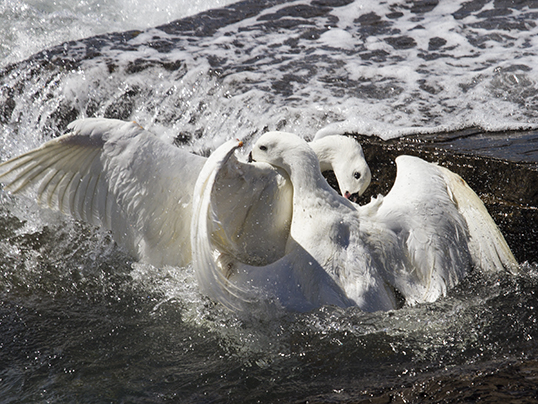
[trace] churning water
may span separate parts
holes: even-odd
[[[62,133],[75,118],[95,116],[135,120],[164,139],[196,153],[207,154],[232,136],[250,142],[267,129],[286,130],[310,139],[317,133],[359,133],[388,139],[408,134],[428,135],[469,128],[491,131],[536,129],[538,122],[538,3],[495,0],[384,2],[338,0],[284,1],[245,1],[217,10],[222,2],[202,2],[187,10],[172,2],[5,2],[2,6],[0,80],[0,157],[1,162]],[[519,275],[473,273],[447,296],[436,302],[385,313],[363,313],[358,310],[326,307],[306,315],[264,311],[240,318],[199,295],[192,267],[155,268],[137,263],[115,245],[107,233],[40,208],[31,201],[1,193],[0,198],[0,402],[356,402],[377,396],[381,400],[438,401],[516,399],[531,401],[537,396],[537,313],[538,253],[530,251]],[[535,213],[536,192],[518,203]],[[187,16],[208,7],[213,9],[195,16]]]

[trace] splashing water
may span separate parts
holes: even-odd
[[[2,161],[60,134],[72,119],[93,116],[134,119],[166,140],[204,155],[232,136],[252,141],[266,129],[288,130],[310,139],[316,134],[356,132],[388,138],[410,133],[433,133],[473,126],[496,130],[534,127],[537,123],[536,12],[530,5],[513,5],[502,2],[335,2],[245,2],[234,8],[168,23],[221,3],[197,3],[194,9],[177,2],[137,3],[132,7],[120,2],[37,3],[6,2],[2,6],[0,32],[5,38],[0,75],[0,157]],[[537,354],[536,297],[538,270],[536,259],[522,265],[519,275],[474,273],[440,301],[387,313],[371,313],[327,307],[311,313],[255,312],[240,318],[199,295],[191,266],[157,268],[137,263],[115,245],[107,233],[39,208],[27,199],[0,194],[0,396],[9,401],[90,401],[197,402],[357,401],[390,392],[395,396],[410,388],[410,401],[422,399],[427,383],[439,383],[458,395],[454,380],[474,380],[512,365],[532,367]],[[521,371],[519,395],[534,397],[532,385]],[[126,30],[140,30],[89,38],[94,35]]]

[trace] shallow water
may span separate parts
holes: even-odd
[[[191,268],[155,268],[134,263],[114,245],[106,234],[57,217],[50,217],[46,225],[36,227],[29,219],[24,225],[3,209],[1,218],[4,223],[2,269],[1,287],[2,363],[0,391],[6,402],[46,401],[51,402],[95,402],[120,401],[165,402],[169,400],[187,402],[219,402],[292,401],[323,397],[339,400],[357,399],[373,392],[404,387],[435,378],[486,372],[536,357],[538,332],[536,315],[538,271],[536,264],[524,265],[520,275],[474,273],[439,302],[383,313],[363,313],[358,310],[327,307],[308,314],[273,312],[254,313],[241,319],[198,295]],[[40,212],[31,207],[29,211],[40,216]]]
[[[518,275],[474,273],[438,302],[386,313],[370,313],[326,307],[306,315],[259,309],[245,318],[234,315],[198,294],[192,268],[157,268],[136,263],[102,231],[38,207],[26,199],[0,194],[0,402],[282,402],[437,401],[535,399],[538,327],[536,321],[538,266],[535,187],[524,180],[536,171],[535,132],[519,130],[537,126],[536,7],[532,2],[516,4],[500,1],[388,3],[247,1],[223,11],[213,11],[156,28],[125,26],[122,33],[86,38],[68,36],[73,41],[50,49],[27,48],[23,62],[4,66],[0,73],[0,157],[2,161],[62,133],[72,119],[91,116],[134,119],[169,142],[204,155],[231,136],[250,141],[267,129],[289,130],[310,139],[317,133],[361,133],[372,171],[377,173],[377,186],[396,152],[417,153],[431,161],[440,161],[464,176],[487,204],[521,262],[525,260]],[[373,141],[373,134],[385,139],[416,133],[417,137],[398,143]],[[105,31],[119,31],[112,22],[103,25]],[[108,15],[123,13],[119,5]]]

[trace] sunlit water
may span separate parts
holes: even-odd
[[[65,0],[48,1],[44,0],[4,0],[0,5],[0,67],[22,60],[43,49],[68,41],[111,32],[118,32],[134,29],[145,29],[172,21],[211,8],[233,4],[233,0],[197,0],[193,1],[183,0],[170,1],[144,0],[81,0],[77,1]]]
[[[317,133],[356,132],[388,138],[408,133],[430,133],[476,126],[493,130],[536,127],[537,122],[537,10],[528,5],[511,6],[502,2],[388,3],[339,1],[331,9],[314,2],[246,2],[232,12],[151,28],[222,3],[203,3],[187,12],[175,2],[139,3],[140,11],[118,2],[41,3],[6,2],[1,29],[5,33],[0,92],[0,157],[2,161],[63,132],[71,120],[92,115],[136,120],[163,138],[193,151],[207,154],[227,138],[236,137],[250,141],[267,129],[282,129],[311,138]],[[137,263],[115,245],[107,233],[39,208],[32,201],[0,194],[0,402],[200,402],[344,401],[367,396],[377,389],[398,389],[437,377],[454,377],[471,372],[488,372],[505,365],[536,358],[538,331],[536,321],[538,258],[522,265],[520,275],[474,273],[438,302],[386,313],[369,314],[327,307],[305,315],[255,309],[248,317],[237,317],[199,294],[191,267],[156,268]],[[129,30],[127,34],[83,39],[100,33]]]

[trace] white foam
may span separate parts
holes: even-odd
[[[344,30],[340,29],[332,29],[320,35],[319,41],[325,45],[337,48],[348,49],[353,49],[354,45],[352,35],[348,32]]]
[[[331,24],[324,18],[310,18],[297,28],[287,29],[266,28],[263,17],[305,1],[296,1],[274,6],[248,18],[222,26],[214,36],[190,38],[151,28],[131,40],[134,49],[127,51],[103,49],[104,57],[120,66],[111,73],[100,58],[85,61],[79,71],[63,72],[53,81],[45,77],[29,85],[28,95],[45,86],[51,93],[19,100],[10,125],[16,125],[18,139],[30,138],[26,145],[40,143],[39,134],[47,123],[47,118],[60,102],[76,107],[84,116],[88,104],[97,101],[99,108],[92,115],[103,116],[108,108],[121,100],[127,90],[137,89],[130,99],[134,105],[130,118],[170,140],[180,132],[193,135],[191,150],[205,153],[231,137],[254,138],[265,129],[287,130],[307,138],[345,132],[353,132],[390,138],[412,133],[431,133],[477,126],[487,130],[501,130],[537,127],[538,67],[535,62],[538,52],[538,27],[531,24],[521,31],[479,28],[479,12],[494,8],[493,2],[460,20],[452,16],[465,2],[456,2],[442,2],[424,14],[413,13],[405,1],[396,1],[391,4],[361,1],[333,9]],[[129,7],[118,1],[103,3],[94,11],[96,31],[102,25],[106,31],[130,29],[143,23],[152,26],[177,17],[174,12],[192,13],[194,8],[183,9],[173,1],[137,3],[141,8]],[[44,11],[43,31],[54,14],[63,23],[74,14],[71,27],[82,26],[83,10],[64,0],[57,3],[56,9]],[[128,73],[122,68],[138,60],[179,61],[183,67],[178,73],[157,66]],[[28,25],[37,19],[35,8],[8,4]],[[159,52],[146,44],[155,40],[175,41],[170,52]],[[517,22],[530,18],[528,9],[520,9],[508,17]],[[213,58],[221,59],[222,78],[211,75]],[[393,38],[410,38],[411,46],[390,45]],[[198,9],[221,4],[222,0],[196,2]],[[306,28],[315,28],[321,33],[318,39],[304,34]],[[8,124],[0,134],[6,139],[12,136]],[[368,13],[374,22],[364,27],[361,22]],[[88,2],[86,11],[102,3]],[[432,39],[442,43],[429,50]],[[397,18],[386,17],[395,11],[402,14]],[[18,22],[16,18],[9,20],[15,30]],[[71,7],[72,13],[58,11]],[[5,84],[14,87],[16,79]]]
[[[133,30],[142,30],[167,23],[208,9],[222,7],[238,0],[87,0],[83,1],[59,0],[52,2],[25,0],[3,0],[0,4],[0,36],[2,40],[0,44],[0,67],[22,60],[44,49],[69,41],[106,33]]]

